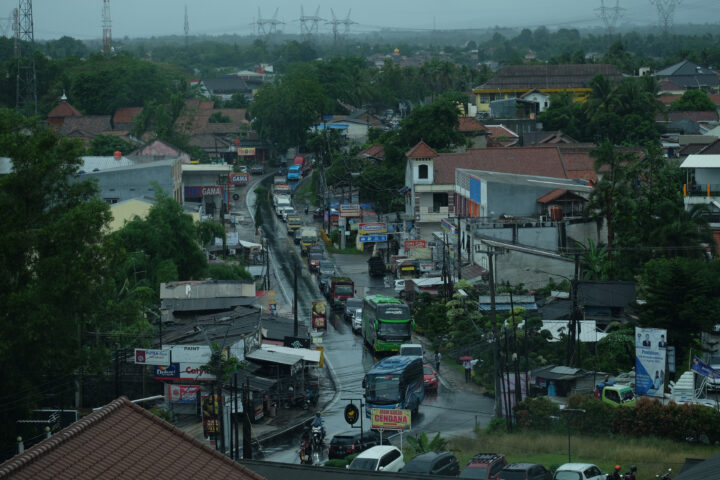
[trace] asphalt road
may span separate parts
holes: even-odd
[[[323,413],[329,440],[335,434],[351,430],[343,417],[343,409],[353,398],[355,404],[359,404],[363,391],[361,384],[365,372],[377,361],[364,344],[361,337],[353,333],[348,323],[340,317],[331,316],[327,331],[322,335],[321,344],[325,350],[326,364],[335,379],[337,392],[333,395],[327,391],[320,404],[330,401]],[[318,288],[316,277],[307,270],[305,258],[300,256],[298,247],[293,244],[282,221],[277,218],[270,205],[261,209],[264,234],[271,244],[271,268],[276,274],[271,288],[278,290],[278,307],[280,312],[291,312],[294,268],[298,267],[298,310],[300,320],[310,327],[311,301],[324,299]],[[475,424],[486,426],[492,416],[493,404],[491,400],[471,393],[451,389],[446,382],[441,382],[438,392],[427,395],[417,418],[412,418],[412,431],[406,434],[433,433],[440,432],[447,437],[471,432]],[[367,270],[367,255],[327,255],[335,264],[338,273],[353,278],[358,294],[378,293],[393,294],[392,288],[385,287],[383,280],[369,277]],[[272,445],[262,445],[266,460],[290,463],[299,463],[297,452],[300,438],[296,435],[282,439]],[[254,205],[254,198],[248,193],[248,205]],[[311,217],[305,217],[305,224],[313,223]],[[400,444],[400,438],[393,437],[393,443]],[[370,426],[365,422],[366,430]]]

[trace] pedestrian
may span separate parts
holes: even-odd
[[[305,214],[307,215],[309,211],[309,205],[307,202],[305,205]]]
[[[465,361],[464,359],[463,365],[465,372],[465,383],[469,383],[471,378],[471,371],[472,365],[470,360],[466,359]]]
[[[442,357],[441,353],[437,350],[435,356],[435,360],[437,374],[438,372],[439,374],[440,364]]]

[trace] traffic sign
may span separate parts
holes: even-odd
[[[359,237],[359,241],[363,243],[376,242],[387,242],[388,240],[388,235],[386,234],[377,234],[373,235],[360,235]]]

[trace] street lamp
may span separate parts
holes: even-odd
[[[571,442],[570,427],[570,423],[569,418],[566,417],[567,430],[568,438],[568,463],[572,463],[571,456]],[[569,414],[576,413],[580,413],[584,414],[586,411],[583,409],[574,409],[567,408],[560,410],[562,414],[563,413]]]

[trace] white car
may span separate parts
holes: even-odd
[[[421,344],[402,344],[399,349],[399,355],[410,356],[416,356],[422,358],[424,354],[423,348]]]
[[[405,289],[405,282],[404,278],[399,280],[395,280],[394,285],[394,291],[397,293],[403,292]]]
[[[605,480],[606,476],[596,465],[584,463],[567,463],[560,466],[555,472],[552,480]]]
[[[405,465],[402,452],[397,447],[389,445],[382,445],[373,447],[361,453],[346,467],[351,470],[370,471],[376,471],[397,472]]]
[[[355,332],[359,332],[362,328],[362,309],[355,309],[355,312],[353,313],[351,321],[352,329]]]

